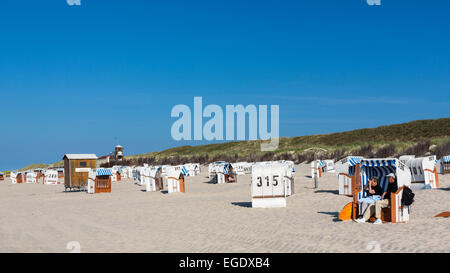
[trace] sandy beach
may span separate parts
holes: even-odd
[[[138,186],[130,179],[112,183],[112,193],[95,194],[91,195],[84,192],[64,192],[64,185],[22,184],[12,185],[9,179],[0,182],[0,252],[70,252],[66,245],[71,241],[80,242],[81,252],[274,252],[367,252],[375,251],[386,252],[450,252],[450,218],[433,218],[438,213],[450,210],[450,175],[440,175],[440,189],[428,190],[415,190],[415,202],[411,209],[410,222],[403,224],[360,224],[350,221],[342,222],[337,219],[340,209],[352,199],[338,194],[338,182],[335,174],[327,173],[319,182],[319,188],[314,190],[309,164],[295,165],[295,195],[287,198],[287,208],[267,209],[251,209],[250,184],[250,175],[239,176],[237,184],[209,184],[207,177],[207,167],[203,166],[200,176],[186,178],[186,193],[144,192],[144,186]]]

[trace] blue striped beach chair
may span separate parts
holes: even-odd
[[[369,179],[375,176],[380,180],[380,185],[384,191],[388,188],[388,182],[387,175],[391,173],[396,174],[398,190],[396,193],[391,194],[390,207],[383,210],[382,217],[383,221],[396,223],[407,222],[409,219],[409,206],[403,206],[401,200],[404,188],[411,186],[411,171],[406,165],[399,160],[394,158],[389,158],[387,159],[364,159],[361,161],[362,189],[368,184]],[[366,197],[362,190],[356,194],[358,198]]]

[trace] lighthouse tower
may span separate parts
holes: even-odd
[[[115,148],[114,156],[116,161],[123,161],[123,147],[119,145],[118,144]]]

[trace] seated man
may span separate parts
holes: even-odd
[[[374,203],[377,201],[381,200],[381,196],[383,193],[383,191],[379,184],[379,180],[378,177],[372,177],[369,181],[369,183],[365,186],[364,191],[365,192],[367,197],[359,199],[358,201],[359,205],[359,215],[362,217],[366,210],[369,205]],[[373,210],[373,206],[371,209]]]
[[[228,183],[231,183],[236,181],[235,177],[233,173],[233,168],[231,164],[230,163],[228,170],[228,171],[229,172],[225,173],[225,177],[226,177]]]
[[[382,208],[386,208],[390,205],[390,201],[391,193],[395,193],[398,189],[396,178],[395,174],[391,173],[387,175],[388,181],[388,186],[386,191],[382,193],[381,198],[381,200],[375,202],[375,204],[370,204],[370,205],[365,212],[362,218],[357,219],[356,222],[363,223],[369,220],[369,219],[373,213],[372,211],[374,206],[375,208],[375,214],[376,220],[373,224],[381,224],[382,222],[380,218],[381,218],[381,212]]]

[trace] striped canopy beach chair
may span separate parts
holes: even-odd
[[[237,176],[231,163],[227,162],[217,166],[216,169],[215,173],[216,177],[213,181],[218,184],[228,183],[232,183],[237,182]]]
[[[351,219],[355,220],[359,217],[358,204],[358,200],[366,196],[363,190],[364,187],[373,176],[378,177],[381,187],[386,191],[388,184],[388,180],[387,175],[393,172],[396,176],[396,181],[398,188],[397,192],[391,194],[390,202],[390,206],[382,210],[381,220],[385,222],[402,223],[409,221],[409,207],[402,204],[402,198],[403,190],[411,185],[411,173],[409,168],[399,160],[394,158],[390,158],[386,159],[363,159],[360,164],[355,165],[355,182],[353,198],[353,202],[347,204],[341,212],[340,217],[341,220],[349,220],[341,218],[341,215],[344,215],[344,211],[351,209]]]
[[[88,193],[107,193],[111,192],[111,178],[113,174],[112,169],[106,168],[100,168],[95,171],[90,171],[89,173],[88,188]]]

